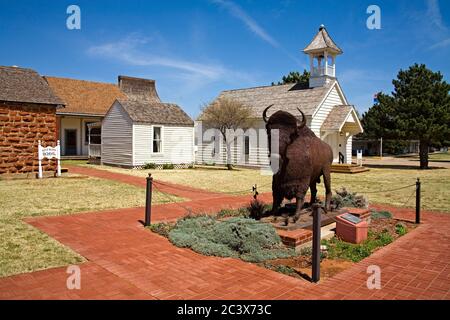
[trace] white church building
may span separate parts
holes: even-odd
[[[216,99],[226,98],[238,101],[251,109],[255,120],[254,130],[265,133],[265,124],[262,118],[263,109],[273,104],[272,108],[268,111],[268,116],[279,110],[287,111],[301,119],[297,107],[304,113],[307,119],[307,126],[319,137],[332,147],[335,163],[343,162],[348,164],[352,164],[352,137],[363,130],[354,107],[348,101],[336,76],[336,57],[343,53],[331,38],[323,24],[316,35],[303,51],[310,58],[310,76],[309,85],[291,84],[255,87],[251,88],[223,91]],[[258,134],[257,140],[245,133],[242,139],[236,139],[236,143],[232,146],[231,159],[232,164],[237,165],[259,167],[268,165],[267,135]],[[196,162],[200,164],[226,164],[226,147],[220,135],[212,137],[205,134],[206,129],[202,125],[201,114],[196,124],[196,139],[197,147]]]

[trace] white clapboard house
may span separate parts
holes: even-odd
[[[279,110],[285,110],[302,119],[297,107],[306,115],[308,125],[318,137],[327,142],[333,150],[335,164],[340,160],[351,165],[352,157],[352,137],[363,130],[354,107],[350,105],[336,77],[336,69],[335,64],[336,56],[342,54],[342,50],[336,45],[329,35],[325,27],[321,26],[313,41],[302,51],[310,57],[310,70],[311,74],[309,85],[291,84],[255,87],[251,88],[223,91],[216,99],[226,98],[238,101],[252,109],[256,124],[253,129],[264,135],[259,134],[256,140],[245,134],[243,139],[237,139],[232,148],[231,156],[232,164],[248,166],[264,166],[268,164],[267,136],[264,131],[265,124],[262,118],[263,110],[270,105],[275,105],[268,111],[268,116]],[[201,125],[201,114],[196,123],[196,141],[198,149],[196,163],[213,164],[226,164],[226,147],[220,135],[212,137],[204,132],[208,129]]]
[[[172,164],[176,167],[185,167],[191,165],[194,161],[194,122],[178,105],[161,102],[157,93],[154,80],[119,76],[119,88],[127,97],[123,99],[118,99],[114,102],[102,121],[102,131],[101,140],[102,144],[101,159],[102,164],[138,168],[150,163],[155,165]]]

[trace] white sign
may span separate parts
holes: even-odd
[[[363,159],[362,156],[363,151],[361,150],[357,150],[357,165],[362,166]]]
[[[42,167],[42,160],[46,158],[47,159],[57,158],[57,176],[59,177],[61,176],[60,155],[60,142],[58,139],[56,147],[42,147],[41,142],[39,139],[38,146],[38,177],[40,180],[43,176]]]
[[[56,147],[54,148],[51,147],[41,148],[42,154],[42,158],[52,159],[53,158],[57,158],[57,149]]]

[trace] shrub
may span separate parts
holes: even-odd
[[[397,223],[395,227],[395,231],[399,236],[403,236],[404,235],[408,232],[407,228],[404,224],[400,223]]]
[[[253,199],[250,203],[247,209],[249,213],[249,217],[256,220],[260,220],[262,218],[265,211],[266,206],[264,202],[257,199]]]
[[[154,163],[146,163],[141,167],[146,170],[151,169],[156,169],[157,165]]]
[[[152,224],[148,227],[151,231],[156,233],[167,238],[169,234],[169,232],[173,229],[174,225],[166,223],[154,223],[156,224]]]
[[[249,212],[247,208],[240,208],[236,210],[234,209],[223,209],[216,214],[215,217],[216,219],[220,219],[230,217],[243,217],[247,218],[249,216]]]
[[[371,213],[371,218],[374,219],[389,219],[393,217],[392,213],[388,211],[380,211],[372,210]]]
[[[345,207],[367,208],[368,204],[368,200],[362,195],[358,195],[356,192],[352,192],[348,190],[344,187],[340,188],[342,189],[336,190],[335,189],[335,193],[332,198],[332,203],[336,209],[339,209]]]
[[[167,170],[171,170],[174,169],[174,165],[171,163],[166,163],[165,165],[164,163],[162,168]]]
[[[189,217],[178,221],[176,225],[169,233],[169,239],[175,246],[189,248],[201,254],[225,257],[232,257],[239,258],[245,261],[254,262],[260,262],[271,259],[290,257],[295,254],[294,250],[285,248],[282,243],[273,226],[246,218],[236,217],[223,221],[219,221],[209,216],[203,216],[199,217]]]

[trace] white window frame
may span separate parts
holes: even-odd
[[[152,130],[151,143],[152,153],[156,155],[162,155],[164,152],[164,127],[161,125],[154,125],[153,127],[152,125]],[[156,153],[153,147],[154,147],[154,140],[155,142],[154,136],[154,132],[155,128],[160,128],[160,151]]]

